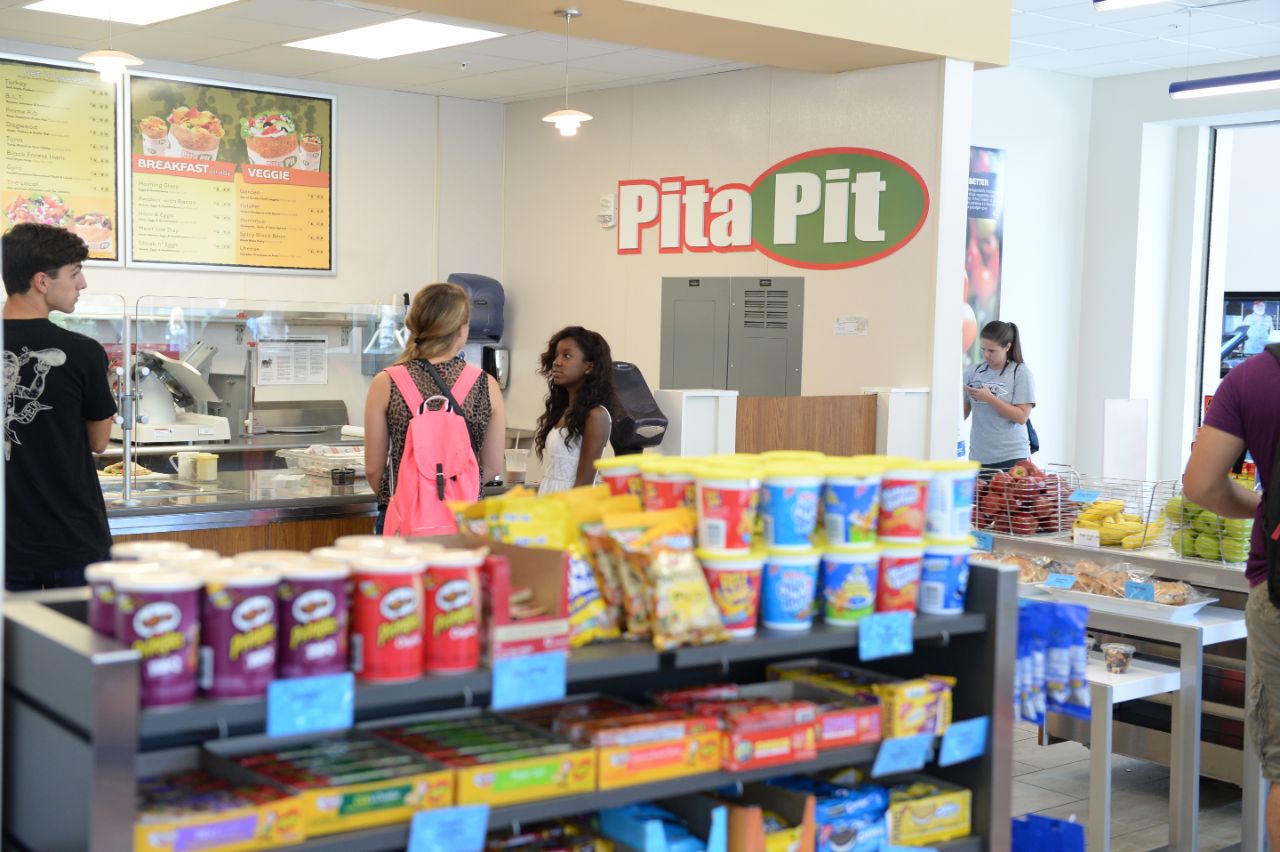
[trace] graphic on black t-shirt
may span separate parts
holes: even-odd
[[[13,424],[28,425],[35,421],[40,412],[52,410],[53,406],[40,403],[50,369],[66,364],[66,354],[61,349],[51,348],[33,351],[23,347],[20,353],[4,351],[5,415],[4,452],[6,461],[11,461],[12,444],[21,444]],[[34,376],[30,385],[22,385],[20,377],[22,368],[34,360]]]

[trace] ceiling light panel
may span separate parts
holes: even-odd
[[[501,37],[504,33],[439,23],[410,18],[399,18],[388,22],[289,43],[284,46],[375,59],[419,53]]]
[[[29,10],[102,20],[139,26],[143,26],[188,15],[235,2],[235,0],[39,0],[24,7]]]

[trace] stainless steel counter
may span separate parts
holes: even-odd
[[[140,457],[166,456],[181,451],[215,452],[221,454],[238,454],[258,452],[274,453],[278,449],[304,448],[315,444],[357,446],[364,444],[363,438],[347,438],[340,434],[341,427],[333,426],[321,432],[300,434],[294,433],[267,433],[246,437],[236,436],[229,442],[217,442],[182,444],[134,444]],[[100,456],[104,458],[122,458],[123,452],[121,445],[113,444]]]

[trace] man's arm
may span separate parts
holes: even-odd
[[[1202,426],[1198,433],[1193,451],[1183,478],[1184,493],[1187,498],[1221,516],[1232,518],[1254,518],[1261,496],[1236,484],[1229,477],[1233,465],[1245,448],[1244,440],[1212,426]]]
[[[86,421],[86,429],[91,451],[96,454],[100,454],[106,450],[110,441],[111,427],[114,421],[114,417],[96,421]]]

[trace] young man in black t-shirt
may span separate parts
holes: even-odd
[[[102,346],[89,337],[60,328],[47,319],[52,311],[71,313],[86,282],[81,268],[89,249],[78,236],[60,228],[37,224],[19,224],[3,237],[0,249],[7,300],[3,309],[5,401],[4,419],[5,493],[5,588],[13,592],[84,584],[85,565],[108,558],[111,539],[93,454],[107,448],[116,405],[108,381],[108,359]]]

